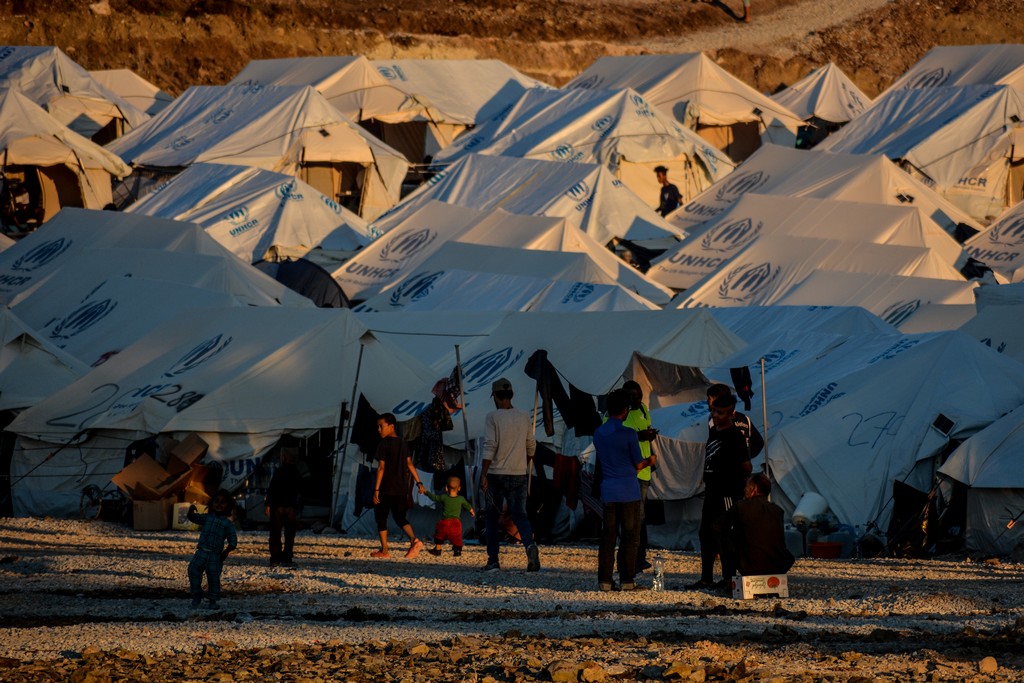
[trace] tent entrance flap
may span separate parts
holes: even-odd
[[[302,167],[302,175],[300,179],[307,183],[326,196],[337,202],[345,208],[357,213],[361,210],[365,171],[364,165],[353,162],[332,163],[326,162],[305,162]]]

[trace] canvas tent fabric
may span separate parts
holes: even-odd
[[[309,86],[193,86],[149,122],[107,146],[133,166],[174,175],[193,163],[204,162],[250,166],[299,177],[339,204],[351,203],[358,214],[370,220],[397,203],[409,164],[400,153],[384,144],[332,107],[323,96]]]
[[[1024,118],[1024,95],[1007,86],[974,85],[892,91],[880,97],[868,111],[821,143],[817,148],[838,153],[867,154],[883,154],[934,184],[937,190],[980,222],[987,223],[1012,203],[1010,186],[1014,184],[1012,144],[1015,129]],[[1019,188],[1024,176],[1018,173],[1015,184]]]
[[[1009,554],[1017,550],[1024,542],[1024,526],[1017,525],[1024,510],[1024,461],[1024,407],[1018,407],[963,442],[938,469],[938,473],[967,486],[967,520],[964,536],[968,547],[983,552]]]
[[[649,197],[654,205],[661,189],[653,170],[658,166],[668,167],[668,176],[679,189],[685,202],[732,171],[735,165],[725,154],[645,101],[642,96],[631,90],[575,90],[529,90],[497,117],[480,125],[435,156],[434,164],[441,167],[469,153],[544,159],[572,163],[594,163],[604,165],[641,197]]]
[[[955,264],[961,255],[960,245],[938,225],[915,207],[803,197],[789,197],[748,193],[713,218],[692,228],[680,244],[668,250],[654,260],[647,274],[652,279],[675,289],[686,289],[711,273],[727,267],[733,256],[765,235],[785,235],[827,238],[853,242],[929,247],[950,265]]]
[[[602,284],[621,284],[655,303],[667,303],[672,294],[666,289],[649,280],[580,231],[568,219],[542,216],[524,216],[501,210],[479,210],[432,201],[420,203],[416,210],[402,213],[403,221],[394,221],[383,235],[332,273],[350,299],[363,300],[376,295],[405,276],[453,268],[489,272],[478,259],[486,257],[483,248],[473,252],[469,245],[503,247],[501,258],[489,260],[494,272],[578,280]],[[441,249],[448,249],[444,263],[427,267],[424,262]],[[542,263],[547,271],[528,265]],[[461,251],[456,251],[453,242],[462,243]]]
[[[729,265],[710,274],[679,297],[679,307],[768,305],[778,303],[815,271],[834,271],[860,273],[889,274],[960,281],[965,280],[961,274],[927,247],[845,242],[839,240],[775,235],[761,238],[737,254]]]
[[[760,149],[737,170],[667,217],[678,228],[685,231],[720,214],[745,194],[754,193],[796,197],[828,198],[893,205],[907,204],[917,207],[950,234],[955,234],[960,223],[977,232],[982,226],[965,212],[919,180],[912,177],[882,155],[841,154],[817,150],[795,150],[767,144]]]
[[[50,278],[59,278],[65,268],[94,268],[104,277],[115,274],[125,276],[132,275],[155,279],[156,268],[162,268],[168,276],[190,277],[183,260],[171,261],[175,252],[204,256],[199,272],[208,273],[225,284],[230,293],[248,305],[263,306],[313,307],[311,302],[240,261],[195,224],[109,211],[96,211],[68,208],[40,229],[21,239],[15,247],[0,253],[0,302],[9,304],[26,297]],[[130,259],[123,255],[115,261],[96,259],[96,252],[105,249],[139,250],[137,256]],[[91,254],[92,264],[84,255]]]
[[[800,117],[730,74],[703,53],[668,55],[607,56],[600,58],[566,85],[565,89],[617,89],[632,88],[648,101],[696,131],[736,161],[743,161],[764,141],[791,147],[795,144],[797,130],[802,123]]]
[[[148,115],[106,87],[57,47],[15,46],[2,46],[0,50],[0,88],[16,89],[49,113],[57,120],[82,136],[103,144],[142,124],[148,119]]]
[[[52,343],[41,333],[19,318],[15,313],[5,306],[0,311],[0,410],[20,410],[36,404],[51,394],[75,381],[89,370],[88,366]]]
[[[563,218],[603,246],[617,237],[656,249],[674,244],[683,233],[657,214],[652,205],[628,189],[608,170],[598,165],[578,163],[569,165],[552,161],[470,154],[439,172],[391,211],[374,221],[370,227],[383,234],[429,201],[438,201],[483,210],[501,209],[513,214]]]
[[[95,70],[89,72],[92,77],[103,86],[151,117],[158,113],[172,102],[174,97],[169,93],[143,78],[130,69],[111,69],[109,70]]]
[[[871,106],[872,101],[833,61],[813,70],[805,77],[781,91],[771,95],[771,99],[783,106],[808,122],[816,120],[827,123],[840,124],[847,123]]]
[[[966,241],[963,246],[964,254],[990,267],[997,278],[1003,282],[1018,282],[1024,279],[1024,203],[1019,202],[1004,212],[989,226]]]
[[[978,309],[976,314],[962,324],[958,329],[998,352],[1024,363],[1024,300],[1016,302],[1003,305],[991,305]],[[983,286],[974,291],[979,294],[988,290],[992,286]]]
[[[117,156],[68,128],[18,91],[0,88],[0,155],[7,178],[22,176],[28,186],[38,186],[44,214],[43,221],[50,220],[64,205],[99,209],[111,202],[111,178],[121,178],[131,173],[131,168]]]
[[[992,44],[988,45],[947,45],[934,47],[890,86],[883,94],[898,90],[934,88],[970,85],[1009,85],[1024,93],[1024,44]]]
[[[319,247],[335,250],[355,251],[367,245],[371,240],[367,224],[364,220],[307,184],[291,176],[246,166],[198,163],[192,166],[127,208],[126,212],[196,223],[237,256],[250,264],[264,259],[273,248],[308,249]]]
[[[376,404],[387,403],[409,386],[420,385],[431,377],[418,363],[396,349],[368,341],[365,329],[348,310],[237,307],[224,309],[193,309],[181,312],[116,356],[39,404],[20,413],[8,429],[21,437],[12,464],[14,505],[18,514],[54,513],[76,504],[81,487],[92,482],[103,487],[122,466],[126,443],[158,432],[180,437],[195,431],[211,445],[210,459],[222,462],[259,457],[284,434],[338,426],[342,404],[348,402],[355,386],[357,361],[362,348],[360,391]],[[54,446],[74,441],[75,448],[55,451]],[[34,449],[48,443],[51,459]]]

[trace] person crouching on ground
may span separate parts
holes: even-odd
[[[459,478],[452,476],[447,481],[447,494],[437,494],[427,491],[423,484],[419,483],[419,492],[434,501],[442,504],[442,516],[435,526],[434,539],[435,547],[427,551],[432,555],[441,556],[443,543],[448,540],[452,545],[454,557],[461,556],[463,547],[462,526],[460,516],[463,509],[467,510],[471,516],[475,518],[475,511],[467,499],[460,494],[461,482]]]
[[[188,566],[188,575],[193,608],[199,607],[202,600],[202,577],[206,574],[208,586],[208,605],[210,609],[217,609],[220,596],[221,578],[223,563],[231,552],[237,547],[237,536],[234,523],[231,518],[234,501],[229,492],[221,488],[211,500],[209,506],[210,514],[200,514],[194,504],[190,506],[187,515],[189,521],[201,527],[196,550]]]
[[[622,424],[629,411],[629,396],[624,390],[616,390],[609,394],[607,400],[608,420],[595,431],[593,438],[597,460],[602,473],[600,490],[603,507],[603,526],[598,555],[598,584],[601,591],[614,590],[612,575],[616,561],[615,552],[616,541],[621,532],[617,562],[619,570],[620,590],[634,590],[636,586],[634,582],[642,507],[640,486],[636,473],[651,464],[651,459],[642,457],[637,431]]]
[[[411,559],[416,557],[423,547],[423,543],[416,536],[406,516],[411,488],[411,481],[421,484],[404,440],[397,438],[397,421],[393,413],[385,413],[376,421],[381,440],[375,453],[378,464],[373,499],[375,516],[381,547],[370,555],[376,558],[390,558],[387,526],[389,513],[410,540],[410,546],[405,557]]]

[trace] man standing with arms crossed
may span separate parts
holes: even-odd
[[[484,498],[485,512],[485,531],[488,560],[482,570],[486,572],[499,570],[499,519],[503,503],[507,502],[509,515],[518,528],[528,558],[527,572],[540,570],[539,553],[526,511],[528,488],[528,474],[533,463],[536,444],[530,417],[527,413],[512,406],[513,390],[510,380],[502,378],[492,383],[492,397],[496,409],[486,415],[480,485],[480,491]]]

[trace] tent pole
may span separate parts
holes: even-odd
[[[345,403],[342,407],[342,419],[340,425],[338,437],[345,440],[340,444],[341,456],[340,465],[337,461],[338,442],[335,446],[336,462],[330,521],[330,526],[334,526],[340,484],[342,477],[356,409],[356,398],[363,354],[365,346],[365,341],[361,337],[354,383],[349,404],[351,416],[346,420],[344,412]]]
[[[464,432],[464,442],[467,455],[470,455],[470,448],[468,428],[468,422],[466,414],[466,405],[464,395],[464,379],[461,362],[460,345],[454,345],[456,358],[456,365],[459,383],[460,402]],[[467,488],[472,498],[471,503],[475,508],[479,507],[477,504],[479,497],[476,490],[472,486],[467,484]],[[475,463],[471,462],[476,458],[470,458],[471,463],[470,478],[472,475],[472,468]]]
[[[764,470],[767,471],[768,465],[768,427],[769,429],[766,397],[765,376],[765,359],[761,356],[760,362],[762,397],[763,429],[764,428],[763,436],[764,444],[763,450],[765,458]]]

